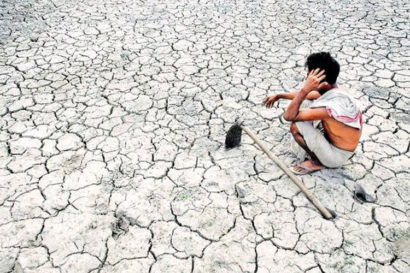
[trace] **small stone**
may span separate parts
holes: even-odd
[[[31,43],[32,42],[37,42],[39,38],[39,36],[37,35],[34,35],[30,36]]]
[[[240,186],[236,185],[236,191],[239,198],[244,198],[246,195],[246,191]]]

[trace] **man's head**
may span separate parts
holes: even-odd
[[[327,52],[320,52],[318,53],[314,53],[308,56],[305,65],[309,72],[317,68],[319,68],[325,70],[325,72],[326,78],[322,81],[327,83],[331,84],[335,84],[340,70],[340,67],[337,61]]]

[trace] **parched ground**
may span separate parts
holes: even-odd
[[[408,0],[319,0],[234,1],[40,0],[2,0],[0,4],[0,272],[33,273],[76,272],[160,272],[173,273],[250,272],[271,273],[366,272],[410,273],[410,157],[409,149],[410,129],[410,8]],[[226,151],[223,144],[226,132],[238,115],[289,166],[294,159],[288,125],[278,119],[289,102],[283,101],[273,109],[262,108],[261,101],[266,95],[299,89],[305,75],[303,66],[306,56],[315,51],[329,51],[339,60],[342,70],[339,81],[361,103],[365,118],[365,128],[356,155],[343,168],[323,171],[302,177],[304,182],[325,206],[335,211],[339,217],[331,221],[325,220],[291,181],[244,135],[241,147]],[[377,203],[361,203],[352,196],[357,183],[364,187]]]

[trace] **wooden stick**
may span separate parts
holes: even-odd
[[[306,196],[311,202],[321,213],[326,219],[331,219],[333,218],[331,214],[319,201],[308,188],[306,188],[302,181],[298,178],[284,165],[280,159],[275,156],[257,136],[249,129],[245,126],[241,125],[242,128],[267,155],[270,159],[274,161],[288,176],[299,188]]]

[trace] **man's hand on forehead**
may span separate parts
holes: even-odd
[[[306,79],[303,87],[301,91],[304,92],[308,93],[311,91],[315,90],[319,90],[328,82],[321,82],[326,78],[325,71],[326,70],[320,70],[322,69],[318,68],[309,72],[309,73]]]

